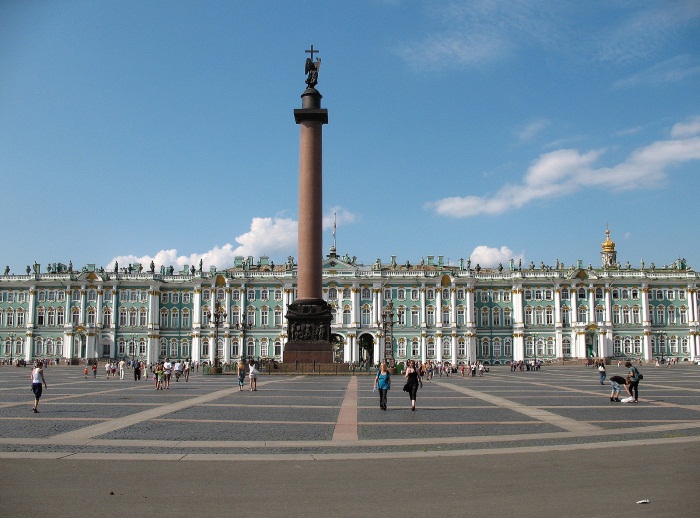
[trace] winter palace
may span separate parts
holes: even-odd
[[[460,259],[459,265],[446,265],[442,256],[427,256],[417,264],[399,263],[393,255],[388,263],[358,264],[355,258],[338,255],[333,246],[323,263],[324,296],[335,310],[332,328],[335,359],[339,362],[375,362],[384,357],[384,348],[391,343],[397,362],[411,358],[458,364],[474,359],[496,365],[513,360],[579,359],[594,357],[645,359],[676,358],[680,361],[700,359],[697,275],[682,258],[667,266],[619,264],[609,230],[602,245],[601,267],[579,265],[509,264],[487,269]],[[286,338],[286,308],[295,298],[296,265],[291,257],[280,266],[266,258],[238,257],[230,269],[205,271],[187,266],[176,272],[173,267],[145,268],[138,264],[106,269],[88,265],[78,271],[61,263],[27,267],[27,274],[10,274],[8,267],[0,278],[0,358],[3,362],[43,358],[73,361],[112,358],[141,358],[151,362],[164,357],[206,361],[230,362],[242,357],[271,358],[283,362]]]

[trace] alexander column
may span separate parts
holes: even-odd
[[[316,89],[321,59],[313,60],[315,51],[312,44],[305,66],[307,88],[302,95],[302,108],[294,110],[295,121],[300,127],[299,193],[297,299],[288,306],[288,340],[284,352],[284,361],[332,363],[333,357],[330,335],[332,315],[330,306],[322,297],[322,126],[328,123],[328,111],[321,108],[321,95]]]

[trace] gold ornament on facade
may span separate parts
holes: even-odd
[[[602,243],[602,248],[604,252],[614,252],[615,250],[615,244],[610,238],[610,230],[606,228],[606,238],[605,242]]]

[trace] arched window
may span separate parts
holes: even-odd
[[[42,328],[45,324],[45,308],[43,307],[38,307],[37,310],[37,326],[42,326]]]
[[[95,307],[90,306],[87,310],[87,324],[91,326],[94,326],[96,322],[96,311]]]
[[[130,308],[129,313],[129,326],[132,327],[136,327],[137,321],[137,312],[135,308]]]
[[[482,358],[486,358],[490,357],[490,343],[488,338],[483,338],[481,342],[481,356]]]
[[[442,310],[442,323],[445,327],[450,325],[450,311],[451,311],[449,307],[443,307]]]
[[[451,358],[451,339],[448,337],[443,337],[442,340],[442,354],[443,358]]]
[[[435,343],[433,338],[429,338],[427,342],[427,356],[430,360],[435,358]]]
[[[418,340],[419,339],[414,338],[412,341],[411,346],[411,354],[413,358],[418,358],[420,355],[420,344]],[[402,337],[401,341],[404,342],[404,351],[405,349],[405,341]]]
[[[36,337],[34,343],[34,352],[35,356],[43,356],[44,354],[44,346],[43,339],[40,337]]]

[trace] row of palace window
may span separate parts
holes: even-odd
[[[663,306],[649,307],[649,321],[654,325],[688,325],[688,311],[686,307]],[[512,313],[510,308],[474,308],[474,322],[480,314],[480,326],[485,327],[512,327]],[[272,325],[280,327],[283,323],[282,308],[275,308],[271,313],[270,308],[264,307],[258,310],[251,308],[246,311],[247,323],[252,326],[269,326],[272,315]],[[189,309],[180,310],[174,308],[170,310],[162,309],[160,313],[160,328],[191,327],[191,313]],[[612,324],[617,325],[641,325],[641,306],[621,306],[613,305]],[[146,327],[148,320],[148,310],[144,307],[137,309],[132,307],[119,309],[119,327]],[[550,306],[525,307],[525,325],[554,325],[554,308]],[[37,327],[64,326],[64,307],[38,307],[37,312]],[[15,310],[9,308],[6,310],[0,309],[0,326],[13,327],[24,327],[26,318],[26,311],[22,308]],[[400,307],[397,313],[398,318],[397,323],[401,326],[421,326],[420,309],[416,307],[409,309]],[[352,325],[352,311],[349,305],[334,311],[334,325]],[[371,326],[372,311],[371,306],[365,305],[361,310],[361,325],[366,327]],[[87,307],[86,325],[96,325],[96,307]],[[588,307],[582,304],[578,309],[578,322],[584,323],[588,322]],[[441,323],[446,326],[451,325],[451,309],[445,306],[442,310]],[[595,321],[601,323],[605,322],[605,306],[595,306]],[[430,305],[426,310],[426,322],[428,326],[435,325],[435,309]],[[231,306],[231,322],[234,326],[240,322],[240,307]],[[104,327],[111,327],[111,308],[105,307],[103,311],[102,320]],[[562,323],[566,326],[571,324],[571,309],[565,306],[562,310]],[[465,325],[465,309],[461,306],[457,308],[456,323],[459,326]],[[80,308],[71,308],[71,323],[76,326],[80,324]],[[206,326],[209,322],[209,308],[205,306],[202,310],[202,324]]]
[[[386,300],[396,299],[401,300],[419,300],[421,291],[417,288],[386,288],[383,295]],[[650,289],[650,300],[686,300],[686,290],[683,289]],[[477,296],[483,302],[511,302],[511,290],[503,290],[477,290]],[[269,300],[271,291],[275,301],[282,301],[282,289],[248,288],[246,292],[247,300]],[[148,289],[120,289],[119,294],[119,302],[148,302]],[[190,304],[192,292],[188,291],[164,291],[160,293],[161,304],[179,304],[181,294],[183,304]],[[524,289],[524,300],[553,300],[553,289],[536,287]],[[58,289],[37,290],[38,302],[65,301],[66,291]],[[0,291],[0,302],[21,303],[26,300],[26,290],[16,290],[12,291]],[[612,299],[639,299],[640,288],[612,288]],[[347,299],[351,299],[351,288],[339,289],[331,286],[328,290],[328,300]],[[202,291],[202,302],[209,302],[214,293],[217,301],[225,300],[225,289],[211,290],[206,289]],[[434,300],[437,293],[444,300],[450,300],[451,289],[430,289],[426,289],[426,299]],[[90,288],[87,292],[87,301],[97,301],[98,291]],[[588,289],[581,288],[573,290],[579,299],[586,299]],[[371,290],[365,287],[361,289],[361,299],[371,300]],[[72,300],[77,301],[81,300],[83,290],[72,289]],[[112,302],[112,289],[106,288],[103,293],[105,302]],[[569,299],[571,294],[569,289],[563,288],[560,293],[563,300]],[[604,293],[602,288],[595,288],[595,299],[604,299]],[[241,290],[232,290],[232,300],[240,300]],[[457,289],[457,299],[463,300],[466,293],[464,289]]]
[[[661,336],[657,337],[651,336],[652,355],[654,356],[663,354],[668,355],[675,355],[679,354],[679,344],[680,346],[680,353],[686,355],[690,354],[690,343],[688,337],[680,337],[673,336],[669,337]],[[636,336],[632,337],[628,336],[621,337],[616,335],[613,339],[613,354],[616,356],[629,355],[633,355],[637,356],[642,354],[642,347],[643,341],[641,336]]]

